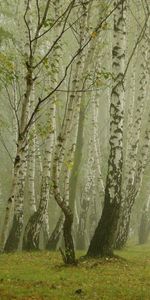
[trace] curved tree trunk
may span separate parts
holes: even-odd
[[[125,19],[126,1],[116,0],[118,1],[114,1],[114,5],[116,8],[114,12],[114,30],[112,59],[113,59],[112,71],[114,74],[115,80],[111,95],[110,112],[110,151],[108,163],[108,169],[106,183],[104,202],[104,205],[101,218],[96,229],[88,250],[87,256],[97,257],[96,256],[113,256],[113,249],[117,231],[118,224],[120,216],[121,204],[121,190],[122,178],[123,156],[123,134],[124,106],[124,97],[123,78],[125,55],[125,24],[126,20]]]
[[[65,218],[63,229],[63,233],[65,245],[65,254],[62,255],[66,264],[76,264],[74,245],[72,235],[73,214],[69,205],[69,196],[70,198],[69,189],[69,182],[71,170],[70,164],[72,166],[73,161],[76,147],[79,122],[79,115],[81,102],[81,98],[82,92],[77,95],[73,92],[70,96],[67,104],[67,108],[62,126],[62,129],[58,137],[54,159],[53,170],[53,180],[54,196],[56,201],[62,210],[64,214]],[[76,77],[72,84],[72,90],[74,91],[80,87],[80,78],[82,83],[83,68],[84,69],[85,54],[80,54],[77,59],[76,66]],[[85,38],[84,33],[84,27],[86,23],[87,19],[87,2],[82,8],[81,12],[85,14],[82,15],[82,21],[80,25],[80,33],[81,37],[80,44],[84,43]],[[65,154],[68,156],[65,163],[64,178],[64,185],[65,187],[64,192],[65,192],[63,197],[60,188],[60,174],[62,166],[64,162]],[[69,145],[69,151],[66,152],[66,145],[67,141]],[[71,133],[73,129],[73,134]]]
[[[30,97],[32,91],[33,85],[33,56],[30,52],[27,41],[25,45],[26,69],[25,85],[25,90],[24,95],[22,99],[22,105],[21,114],[18,131],[17,146],[16,156],[14,162],[14,172],[12,182],[12,191],[7,203],[6,212],[4,223],[5,226],[2,238],[3,240],[3,249],[6,251],[14,251],[18,249],[18,247],[23,227],[23,207],[24,191],[26,171],[26,159],[27,159],[26,155],[28,142],[27,137],[28,131],[26,128],[28,117],[28,113]],[[25,0],[26,13],[30,14],[31,4],[31,0],[27,1]],[[14,214],[11,229],[7,238],[7,232],[11,222],[12,216],[12,211],[14,205]],[[30,23],[30,19],[29,14],[26,21],[29,26]],[[28,28],[26,34],[28,42]]]
[[[47,250],[52,251],[56,250],[57,246],[58,243],[62,232],[64,220],[64,216],[62,215],[61,215],[58,220],[54,229],[47,243],[46,248]]]
[[[49,228],[48,207],[49,195],[50,179],[51,171],[52,157],[54,146],[55,138],[54,140],[56,125],[55,119],[56,117],[56,96],[54,95],[51,99],[51,104],[49,108],[49,111],[47,115],[48,119],[47,123],[49,129],[48,136],[45,143],[45,148],[42,179],[41,187],[40,202],[37,212],[29,219],[28,223],[25,229],[23,240],[23,250],[34,250],[39,249],[39,242],[41,229],[43,228],[43,234],[45,241],[45,245],[49,238]],[[61,56],[60,51],[61,47],[60,46],[60,42],[58,41],[55,46],[52,55],[52,59],[54,66],[55,64],[55,69],[52,68],[51,71],[50,84],[52,89],[56,84],[58,80],[59,67]],[[55,18],[58,19],[60,12],[60,3],[55,3],[55,0],[53,4],[55,11]],[[61,22],[57,23],[56,32],[56,37],[59,36],[61,27]]]
[[[38,250],[39,248],[39,241],[41,229],[44,221],[44,217],[46,212],[47,206],[47,186],[49,183],[46,177],[43,177],[42,180],[41,192],[41,196],[40,203],[38,209],[30,218],[26,226],[23,238],[23,250]],[[44,194],[44,198],[43,196]]]

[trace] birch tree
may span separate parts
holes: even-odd
[[[65,244],[65,253],[63,256],[66,263],[71,264],[75,264],[75,254],[73,240],[71,231],[73,222],[73,214],[70,208],[69,203],[69,181],[71,172],[70,165],[74,159],[74,155],[76,147],[78,127],[79,121],[79,115],[81,100],[81,92],[77,97],[74,93],[75,89],[80,89],[79,80],[78,76],[82,76],[83,72],[85,55],[80,54],[77,59],[75,70],[75,77],[72,83],[72,88],[73,92],[71,94],[69,98],[69,103],[67,104],[67,108],[66,113],[60,134],[59,134],[56,146],[53,169],[53,180],[54,196],[56,201],[62,210],[65,216],[63,231],[64,240]],[[64,196],[62,196],[60,189],[60,174],[63,162],[64,162],[65,158],[66,142],[68,141],[69,135],[71,138],[71,142],[69,146],[69,152],[67,156],[65,172],[64,187]],[[81,48],[84,43],[85,39],[84,25],[86,27],[87,13],[87,4],[84,4],[82,9],[83,15],[80,25],[80,40]],[[71,137],[70,135],[73,132],[71,132],[72,128],[74,131]]]
[[[83,190],[81,194],[80,206],[79,222],[77,234],[77,240],[76,245],[77,249],[85,249],[85,248],[87,244],[88,235],[87,230],[87,221],[88,213],[91,202],[91,190],[93,189],[95,177],[94,174],[94,167],[95,169],[94,162],[94,157],[92,157],[93,148],[92,147],[92,138],[91,141],[89,143],[89,155],[87,165],[87,176],[86,180],[85,187],[83,187]]]
[[[22,100],[22,108],[21,112],[20,123],[18,132],[16,156],[14,162],[14,170],[12,187],[12,191],[7,203],[6,215],[4,223],[5,224],[3,236],[5,236],[3,240],[3,246],[6,251],[16,250],[18,246],[23,226],[23,204],[24,190],[26,170],[26,166],[27,142],[26,135],[23,134],[26,124],[28,116],[28,110],[30,95],[32,90],[33,84],[33,67],[32,69],[33,61],[33,57],[26,47],[25,51],[25,55],[27,59],[27,63],[26,76],[25,80],[26,86],[24,96]],[[13,204],[15,204],[13,221],[10,232],[6,241],[6,234],[5,233],[9,225],[10,219],[11,221],[12,210],[11,208]],[[31,10],[31,6],[30,0],[26,5],[26,9],[25,16]],[[30,20],[28,19],[28,23],[30,24]],[[28,33],[25,34],[28,35]]]
[[[23,242],[23,248],[27,250],[34,250],[39,248],[39,239],[42,225],[45,227],[44,223],[47,222],[48,224],[48,211],[47,213],[48,207],[49,197],[50,181],[51,169],[53,150],[54,146],[55,126],[56,120],[55,122],[56,112],[56,95],[54,95],[52,99],[52,103],[49,108],[48,121],[48,136],[45,145],[45,150],[43,166],[43,170],[41,186],[41,190],[40,201],[38,209],[30,218],[26,227],[25,230]],[[58,76],[60,60],[61,56],[60,55],[60,51],[61,47],[58,43],[53,52],[52,60],[55,67],[51,71],[51,76],[50,80],[51,88],[52,89],[54,85],[58,82]],[[55,18],[57,20],[61,14],[59,5],[54,4]],[[59,36],[61,28],[59,23],[56,28],[57,33],[56,38]],[[49,231],[48,234],[47,241],[49,237]]]
[[[149,80],[149,70],[147,73],[147,66],[149,66],[149,49],[146,35],[142,42],[142,57],[143,59],[140,68],[141,71],[139,81],[139,87],[136,104],[136,108],[134,116],[133,125],[132,129],[130,129],[131,139],[129,142],[128,155],[126,162],[128,167],[126,170],[126,174],[124,179],[123,200],[123,204],[121,221],[119,227],[118,233],[116,241],[116,248],[122,248],[125,244],[127,240],[128,236],[130,220],[132,208],[139,193],[141,186],[144,171],[146,164],[149,146],[149,115],[144,135],[144,141],[140,150],[139,147],[140,141],[142,138],[141,133],[144,110],[146,106],[146,93]],[[149,31],[149,25],[148,27],[149,21],[147,17],[147,21],[145,29],[145,33]],[[138,155],[140,151],[140,156]]]
[[[26,70],[25,83],[26,85],[23,98],[21,96],[21,115],[19,118],[19,130],[17,142],[17,147],[16,156],[14,164],[14,171],[12,188],[12,192],[9,198],[7,207],[6,211],[6,215],[4,223],[4,236],[2,244],[6,251],[16,250],[19,242],[23,226],[23,194],[25,178],[25,171],[22,172],[22,168],[26,161],[27,137],[30,129],[34,121],[34,116],[38,113],[39,109],[46,100],[49,99],[58,88],[64,80],[67,74],[67,71],[72,62],[78,54],[78,50],[74,56],[71,60],[66,67],[65,72],[58,84],[45,96],[41,100],[40,96],[36,102],[32,113],[28,121],[27,115],[29,102],[33,86],[33,82],[35,83],[37,80],[37,73],[40,66],[42,66],[45,60],[51,53],[54,48],[63,35],[66,29],[66,25],[71,12],[74,7],[75,0],[71,1],[68,5],[66,5],[62,15],[58,19],[54,21],[54,24],[48,26],[48,30],[44,30],[45,22],[46,22],[50,4],[50,0],[47,0],[43,10],[40,12],[40,7],[36,1],[36,13],[37,22],[33,33],[31,29],[30,19],[31,1],[25,2],[25,10],[24,19],[26,27],[26,32],[27,40],[25,54],[25,62]],[[60,34],[56,39],[52,41],[52,45],[48,49],[45,55],[42,56],[42,58],[37,55],[37,49],[40,41],[62,17],[63,22]],[[8,238],[7,237],[8,228],[10,223],[12,212],[9,208],[11,203],[15,203],[15,213],[13,218],[13,222]],[[17,185],[19,181],[18,204],[15,197]],[[20,175],[23,176],[21,180]],[[6,241],[6,247],[4,246]]]
[[[138,234],[139,240],[139,244],[145,244],[148,240],[148,239],[150,232],[150,197],[148,197],[148,199],[146,203],[142,209],[141,219],[139,229],[139,236]]]
[[[120,213],[121,203],[121,191],[122,177],[123,155],[123,130],[124,108],[124,96],[123,77],[125,65],[125,39],[126,29],[125,25],[126,21],[126,1],[122,1],[118,0],[113,2],[116,7],[114,14],[114,28],[112,58],[112,70],[115,79],[113,85],[111,94],[110,111],[110,137],[109,141],[110,147],[110,151],[108,163],[108,168],[107,175],[105,192],[104,205],[101,218],[96,229],[93,237],[90,244],[87,254],[89,256],[112,256],[113,252],[113,248],[115,240]]]

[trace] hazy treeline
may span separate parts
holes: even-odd
[[[87,249],[87,256],[112,256],[115,248],[120,249],[125,246],[129,235],[138,236],[139,243],[146,243],[150,230],[150,190],[149,186],[150,122],[149,88],[150,80],[150,3],[146,0],[133,1],[129,0],[45,0],[22,0],[15,3],[10,0],[0,3],[0,89],[1,93],[0,110],[0,195],[1,235],[0,241],[1,251],[31,250],[44,249],[54,250],[59,247],[65,263],[75,263],[75,249]]]

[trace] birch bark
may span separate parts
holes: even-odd
[[[88,240],[87,235],[88,237],[87,230],[87,220],[89,207],[91,202],[91,198],[92,194],[91,191],[94,187],[94,182],[95,178],[94,176],[94,172],[95,164],[94,166],[93,147],[93,140],[91,139],[89,143],[89,155],[87,163],[87,176],[85,186],[82,193],[81,194],[80,207],[79,224],[77,234],[77,238],[76,247],[81,250],[85,249],[88,242]]]
[[[112,69],[115,79],[115,81],[112,89],[110,107],[110,137],[109,141],[110,145],[110,151],[108,163],[108,168],[107,175],[105,192],[104,205],[101,218],[95,232],[90,244],[87,254],[89,256],[113,256],[113,249],[116,236],[118,223],[120,214],[121,204],[121,191],[122,177],[123,155],[123,131],[124,109],[124,97],[123,78],[125,59],[125,53],[126,15],[125,16],[126,8],[126,1],[122,1],[118,0],[113,2],[116,7],[114,14],[114,34],[113,39],[112,64]]]
[[[26,250],[35,250],[39,248],[39,241],[41,229],[42,225],[43,227],[44,237],[46,237],[45,243],[47,244],[49,236],[49,230],[48,209],[49,193],[52,158],[54,146],[55,131],[56,119],[55,121],[56,115],[56,95],[51,99],[52,104],[50,105],[49,120],[48,122],[50,130],[47,140],[45,144],[45,150],[43,166],[43,170],[41,188],[40,201],[38,209],[34,214],[29,220],[27,225],[25,229],[23,241],[23,248]],[[61,47],[58,42],[54,49],[52,59],[53,65],[55,65],[55,71],[51,69],[51,76],[50,80],[52,87],[56,85],[58,78],[59,67],[61,58],[60,51]],[[54,4],[55,15],[56,20],[60,14],[59,9],[60,11],[60,6],[59,2]],[[58,24],[56,30],[58,36],[59,36],[61,24]]]
[[[144,171],[147,159],[148,152],[149,146],[149,124],[150,120],[148,115],[147,129],[146,127],[143,145],[141,149],[139,149],[139,145],[141,137],[142,119],[146,102],[146,93],[148,82],[149,75],[147,71],[149,67],[150,52],[147,39],[144,38],[142,44],[142,54],[143,60],[141,64],[141,70],[139,82],[139,87],[137,99],[135,115],[134,116],[132,136],[131,143],[129,147],[131,151],[128,151],[127,164],[127,168],[124,181],[124,191],[123,204],[121,216],[121,221],[119,225],[118,232],[116,240],[116,248],[120,249],[125,246],[128,237],[130,221],[131,214],[132,208],[139,193],[141,186]],[[149,32],[149,27],[148,22],[146,32]],[[140,157],[138,154],[138,148],[140,153]]]
[[[148,239],[150,232],[150,197],[149,195],[147,202],[144,206],[142,210],[140,226],[139,227],[139,234],[138,236],[139,240],[139,244],[145,244],[148,240]]]
[[[16,156],[14,162],[14,170],[12,182],[12,191],[7,203],[5,219],[4,222],[5,226],[3,234],[3,240],[2,242],[3,246],[2,246],[5,251],[12,251],[17,250],[19,243],[21,234],[23,227],[23,204],[24,190],[26,171],[27,147],[27,137],[24,131],[28,116],[28,109],[30,97],[32,91],[33,83],[33,70],[32,66],[33,62],[33,57],[29,53],[29,49],[26,44],[25,51],[25,55],[27,59],[27,68],[25,80],[26,84],[24,96],[22,100],[22,105],[20,121],[20,125],[17,142],[17,147]],[[10,231],[8,237],[7,236],[8,229],[11,217],[12,211],[10,208],[10,204],[14,203],[14,214],[12,226]],[[31,0],[27,1],[29,2],[25,2],[26,10],[27,13],[30,13],[31,5]],[[30,17],[27,22],[30,24]],[[28,36],[28,33],[25,34]]]
[[[64,238],[65,244],[65,250],[64,259],[67,264],[75,264],[75,254],[73,241],[72,234],[73,214],[70,208],[69,203],[69,190],[70,168],[65,168],[65,192],[64,196],[62,196],[59,185],[60,179],[60,174],[61,168],[65,158],[66,143],[69,137],[71,137],[71,144],[69,148],[69,156],[67,160],[67,165],[72,163],[74,156],[76,145],[79,119],[79,115],[81,100],[81,93],[77,96],[73,93],[71,93],[68,104],[65,117],[60,135],[58,137],[54,159],[53,174],[53,178],[54,196],[56,201],[62,210],[65,216],[63,231]],[[72,89],[74,91],[80,87],[79,78],[81,78],[83,70],[85,57],[84,54],[80,54],[77,59],[76,66],[76,78],[73,80]],[[87,17],[87,9],[85,4],[82,9],[84,13],[81,22],[80,35],[80,39],[81,47],[84,42],[85,36],[84,31],[86,27]],[[73,128],[74,130],[72,137],[70,135],[71,131]]]

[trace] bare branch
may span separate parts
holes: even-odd
[[[38,28],[39,26],[41,21],[39,20],[41,20],[40,13],[39,0],[36,0],[37,13],[38,17]]]
[[[37,113],[41,105],[53,95],[59,88],[65,79],[68,73],[68,70],[77,57],[83,51],[93,38],[92,33],[89,38],[87,40],[82,47],[78,48],[78,49],[67,65],[65,69],[65,70],[64,74],[62,78],[53,90],[47,95],[42,99],[39,98],[38,101],[37,105],[35,107],[34,111],[33,111],[27,124],[24,129],[24,133],[27,131],[32,124],[32,122],[36,113]],[[95,34],[97,35],[100,31],[102,26],[106,21],[113,13],[117,8],[120,3],[116,5],[107,15],[96,27],[94,31]],[[125,1],[127,0],[123,0]]]
[[[27,19],[27,14],[29,9],[30,1],[31,0],[27,0],[27,3],[25,12],[24,17],[24,21],[26,25],[28,32],[29,42],[30,56],[31,58],[32,54],[32,52],[31,39],[32,41],[31,36],[31,32]]]
[[[68,19],[73,7],[75,0],[73,0],[71,4],[69,4],[68,14],[67,15],[64,22],[62,30],[60,34],[53,43],[52,45],[47,52],[39,62],[34,66],[33,67],[34,69],[38,67],[39,65],[43,63],[43,62],[47,57],[50,53],[57,43],[61,38],[64,33],[66,24]]]

